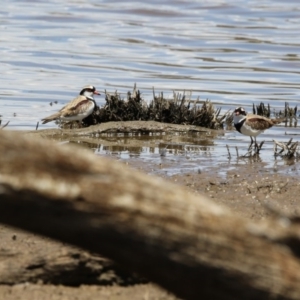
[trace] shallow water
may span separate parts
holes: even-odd
[[[253,157],[249,158],[241,156],[247,153],[249,139],[246,143],[239,133],[228,131],[213,131],[197,133],[189,133],[165,134],[157,133],[148,135],[134,134],[102,134],[98,137],[77,137],[70,140],[60,140],[61,144],[71,143],[89,149],[97,155],[117,160],[142,170],[150,174],[158,174],[167,176],[171,176],[180,173],[216,172],[220,175],[226,177],[227,171],[235,168],[240,165],[250,165],[259,164],[260,168],[260,172],[267,174],[277,172],[289,175],[300,175],[297,159],[287,160],[280,157],[274,157],[273,140],[276,135],[276,140],[281,142],[286,141],[295,133],[292,129],[286,132],[286,128],[282,126],[270,129],[269,134],[259,136],[258,142],[265,141],[263,148],[260,153],[259,157]],[[230,152],[230,158],[228,153],[227,146]],[[236,146],[238,149],[238,154],[236,151]]]
[[[214,0],[210,1],[152,1],[148,3],[141,1],[110,1],[52,0],[48,1],[2,0],[0,10],[0,62],[1,66],[0,79],[0,112],[3,124],[10,120],[8,128],[15,129],[34,129],[40,119],[59,109],[76,95],[82,86],[88,83],[95,85],[100,91],[118,91],[125,94],[136,83],[146,100],[151,98],[153,85],[157,92],[163,91],[165,95],[172,95],[173,91],[191,90],[193,98],[208,99],[225,110],[241,105],[249,109],[253,103],[257,104],[263,101],[275,108],[283,108],[285,100],[292,106],[299,104],[300,28],[300,10],[298,1],[293,0],[281,1]],[[214,163],[223,162],[221,158],[227,156],[225,144],[240,146],[246,148],[249,138],[240,135],[233,130],[213,140],[214,145],[210,151]],[[269,140],[260,157],[269,164],[273,163],[271,138],[286,140],[285,131],[296,131],[277,127],[266,132],[263,138]],[[96,98],[99,105],[104,105],[104,95]],[[46,128],[55,127],[54,122],[42,126]],[[149,157],[155,158],[155,151]],[[175,157],[170,153],[166,157]],[[50,105],[55,100],[57,104]]]

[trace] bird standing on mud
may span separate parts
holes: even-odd
[[[237,131],[244,135],[250,136],[251,142],[249,148],[250,151],[254,141],[255,143],[255,149],[259,149],[259,147],[256,140],[256,137],[265,130],[271,127],[284,121],[286,119],[270,119],[263,116],[258,115],[254,114],[247,114],[247,113],[244,108],[240,107],[239,107],[234,110],[233,122],[234,120],[234,125]]]
[[[60,111],[47,117],[42,119],[42,124],[44,124],[55,120],[66,121],[81,121],[92,113],[96,105],[93,95],[100,95],[100,94],[93,85],[86,85],[81,90],[79,95],[70,102],[63,107]]]

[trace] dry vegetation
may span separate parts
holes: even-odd
[[[85,127],[105,122],[118,121],[156,121],[164,123],[188,125],[194,125],[214,129],[219,129],[223,128],[228,112],[221,116],[221,108],[216,108],[210,100],[200,101],[199,99],[195,100],[192,100],[184,94],[174,93],[173,95],[173,99],[165,99],[163,93],[159,93],[157,96],[153,90],[153,99],[149,103],[145,102],[139,90],[137,90],[135,86],[132,92],[127,92],[127,99],[122,99],[119,93],[105,93],[105,103],[104,107],[97,106],[94,112],[88,117],[83,120],[83,126]],[[64,128],[69,128],[77,125],[73,124],[63,124]]]

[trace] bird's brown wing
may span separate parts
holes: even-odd
[[[271,119],[268,118],[263,116],[252,114],[248,114],[247,117],[246,121],[246,125],[250,126],[252,129],[259,130],[264,130],[269,128],[286,120],[285,118]]]
[[[245,125],[250,126],[252,129],[257,130],[265,130],[273,126],[274,125],[271,120],[260,116],[254,117],[255,116],[248,118],[247,118],[245,122]]]
[[[80,96],[82,95],[76,97],[68,103],[63,107],[59,110],[62,111],[63,111],[67,109],[67,110],[77,108],[75,107],[83,101],[87,100],[88,99],[84,96]]]
[[[79,114],[84,112],[85,110],[86,112],[87,107],[91,105],[91,100],[84,96],[78,96],[66,105],[60,110],[62,116],[71,116]]]

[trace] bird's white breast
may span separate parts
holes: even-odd
[[[251,128],[248,124],[247,126],[247,122],[244,122],[244,123],[240,130],[241,130],[241,133],[245,135],[250,136],[256,137],[257,136],[264,131],[262,130],[258,130]]]

